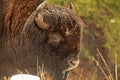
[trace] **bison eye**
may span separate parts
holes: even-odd
[[[61,35],[59,34],[58,34],[53,33],[49,35],[48,43],[49,42],[51,44],[55,46],[59,45],[59,44],[63,39]]]
[[[58,42],[60,42],[60,37],[58,36],[52,36],[53,41]]]

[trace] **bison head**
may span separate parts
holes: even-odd
[[[82,25],[83,23],[80,17],[72,10],[71,9],[57,6],[47,6],[46,1],[42,3],[38,6],[38,7],[30,16],[26,22],[22,33],[24,37],[24,45],[26,45],[23,50],[24,50],[24,53],[27,52],[26,54],[28,54],[26,58],[31,62],[30,65],[33,62],[34,67],[37,64],[35,64],[38,57],[38,62],[40,67],[43,63],[44,65],[44,71],[48,73],[47,74],[51,76],[52,80],[64,80],[65,74],[67,72],[77,67],[79,63],[79,56],[81,47],[82,31]],[[32,59],[32,61],[29,60]]]

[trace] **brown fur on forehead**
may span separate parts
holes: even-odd
[[[77,49],[79,50],[81,38],[81,31],[82,23],[81,25],[82,21],[81,18],[74,12],[71,10],[63,7],[55,6],[46,6],[44,10],[42,11],[41,12],[41,13],[43,16],[45,23],[47,23],[49,26],[49,31],[55,32],[59,32],[64,38],[65,39],[64,42],[63,41],[59,47],[62,49],[69,50],[73,49]],[[69,33],[70,31],[70,36],[65,36],[67,35],[66,33],[67,29]]]
[[[42,12],[43,18],[44,16],[44,21],[48,24],[49,24],[51,30],[58,30],[62,32],[63,33],[67,30],[65,29],[72,30],[73,28],[80,27],[81,26],[79,20],[80,22],[80,17],[75,14],[74,12],[69,9],[63,7],[55,6],[46,6],[44,10]]]

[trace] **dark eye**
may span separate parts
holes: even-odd
[[[55,46],[59,45],[59,44],[62,40],[62,36],[60,34],[56,34],[54,33],[53,35],[53,33],[49,35],[49,40],[48,40],[50,44],[55,45]]]
[[[54,41],[59,42],[60,41],[60,37],[56,35],[55,35],[52,37]]]

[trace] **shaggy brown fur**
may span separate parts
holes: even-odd
[[[46,5],[42,11],[34,11],[27,20],[23,29],[23,30],[20,35],[16,36],[13,38],[6,37],[2,39],[3,44],[1,45],[5,48],[0,52],[2,52],[2,56],[0,56],[0,61],[4,60],[2,61],[4,62],[0,62],[1,68],[0,66],[0,71],[4,72],[5,73],[0,73],[0,77],[2,75],[10,75],[15,74],[17,69],[18,69],[24,72],[26,68],[31,74],[35,74],[37,69],[36,68],[37,58],[38,60],[39,66],[42,66],[44,63],[44,71],[48,73],[47,74],[51,76],[52,80],[63,80],[64,73],[73,69],[78,66],[79,60],[79,55],[81,46],[82,32],[82,25],[83,23],[79,16],[71,10],[63,7],[53,6],[48,6]],[[42,29],[36,24],[35,19],[37,16],[37,14],[42,14],[43,18],[44,18],[44,22],[48,24],[49,25],[49,29]],[[6,60],[5,56],[9,56],[8,60],[7,58]],[[4,68],[5,65],[9,67]]]

